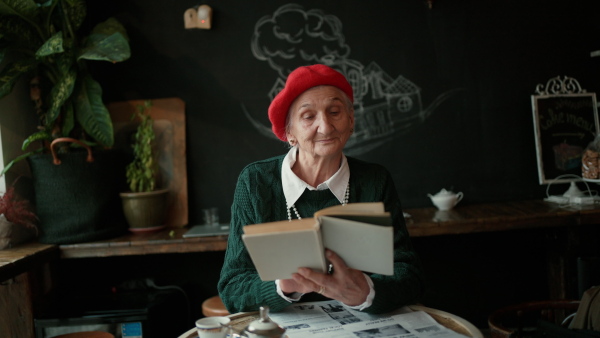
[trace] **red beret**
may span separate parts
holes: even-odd
[[[344,76],[339,72],[325,65],[317,64],[315,65],[299,67],[290,73],[287,79],[284,87],[276,96],[271,103],[268,110],[268,115],[272,125],[272,130],[277,137],[283,141],[287,141],[285,126],[287,116],[290,106],[297,97],[307,90],[314,87],[322,85],[328,85],[337,87],[347,95],[351,102],[353,102],[353,94],[352,87]]]

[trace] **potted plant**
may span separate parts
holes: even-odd
[[[22,243],[34,237],[37,233],[37,228],[36,226],[37,218],[28,201],[20,198],[16,194],[14,186],[11,186],[0,198],[0,250]]]
[[[114,63],[126,60],[130,57],[129,43],[123,26],[114,18],[110,18],[89,30],[83,25],[87,12],[85,0],[4,0],[0,2],[0,60],[6,58],[4,65],[0,70],[0,99],[12,91],[17,81],[24,77],[30,84],[29,95],[34,104],[32,114],[37,114],[39,121],[36,131],[25,139],[22,146],[24,153],[8,163],[0,174],[4,174],[16,162],[27,158],[32,172],[36,213],[39,218],[40,242],[57,244],[83,242],[111,237],[125,231],[126,226],[117,194],[123,189],[114,182],[123,177],[117,165],[124,171],[124,163],[116,163],[120,155],[112,151],[106,151],[114,145],[114,132],[109,112],[103,103],[101,86],[92,78],[87,62],[91,60],[109,61]],[[95,150],[93,156],[86,154],[84,147]],[[50,154],[52,149],[61,156],[59,160]]]
[[[0,71],[0,99],[10,93],[18,79],[25,76],[29,78],[31,99],[34,103],[35,112],[39,118],[38,130],[24,140],[22,148],[25,152],[33,142],[42,141],[42,147],[27,152],[8,163],[3,170],[2,175],[16,162],[28,157],[33,154],[47,150],[51,140],[62,137],[72,137],[93,146],[112,147],[114,142],[113,128],[109,113],[102,100],[102,88],[92,77],[87,67],[86,60],[101,60],[115,63],[126,60],[130,57],[130,49],[125,29],[114,17],[95,26],[87,36],[79,33],[86,16],[86,0],[49,0],[45,1],[23,0],[11,0],[0,3],[0,62],[5,55],[8,61]],[[70,144],[62,144],[61,151],[67,151]]]
[[[157,150],[154,142],[156,137],[153,118],[148,114],[152,105],[151,101],[145,101],[144,105],[139,106],[131,119],[138,119],[139,123],[132,138],[133,160],[126,166],[126,178],[130,191],[121,193],[123,209],[131,231],[148,231],[155,230],[165,227],[167,213],[166,210],[168,189],[158,189],[159,173]]]

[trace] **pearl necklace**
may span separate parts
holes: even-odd
[[[296,209],[295,204],[294,204],[290,207],[285,209],[287,209],[288,220],[291,221],[292,219],[291,212],[291,210],[292,208],[296,216],[299,220],[302,219],[298,212],[297,207]],[[350,188],[349,181],[345,192],[345,197],[343,202],[342,203],[344,206],[348,204],[349,198]]]

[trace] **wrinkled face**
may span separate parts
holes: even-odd
[[[340,156],[345,145],[352,133],[354,125],[354,112],[352,104],[343,91],[333,86],[319,86],[310,89],[298,96],[291,106],[288,116],[289,121],[286,135],[289,142],[293,145],[297,144],[301,154],[317,157],[331,157]]]

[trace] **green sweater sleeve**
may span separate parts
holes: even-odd
[[[278,311],[291,304],[277,294],[275,282],[263,282],[260,278],[242,241],[243,226],[265,222],[269,217],[269,211],[275,207],[268,207],[272,203],[279,204],[280,201],[267,200],[262,196],[267,195],[256,190],[264,184],[273,187],[281,177],[275,172],[265,172],[254,170],[251,166],[245,168],[240,175],[236,188],[232,205],[230,231],[224,263],[218,285],[218,289],[221,299],[230,313],[250,311],[257,311],[263,305],[268,305],[272,311]],[[286,206],[282,206],[283,211]]]

